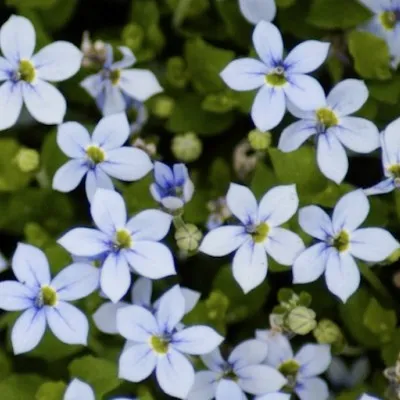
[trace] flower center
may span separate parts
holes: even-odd
[[[336,248],[339,252],[343,252],[347,250],[349,247],[350,241],[350,237],[347,231],[343,230],[337,235],[337,236],[333,238],[332,242],[332,246]]]
[[[119,83],[121,76],[121,71],[120,69],[110,70],[110,80],[113,85],[117,85]]]
[[[271,71],[271,72],[266,75],[265,74],[265,79],[266,83],[272,86],[282,86],[286,84],[287,82],[285,75],[285,71],[284,67],[280,66],[279,66],[275,68]]]
[[[285,361],[278,367],[279,372],[287,378],[287,382],[286,386],[289,390],[295,387],[296,383],[297,375],[300,368],[300,365],[296,360],[290,359]]]
[[[250,233],[254,242],[257,243],[262,243],[267,237],[270,230],[270,228],[268,224],[264,222],[256,226],[251,226],[247,228],[248,233]]]
[[[400,18],[400,12],[390,11],[385,11],[380,14],[379,18],[382,26],[387,30],[394,30],[395,27],[397,23]]]
[[[169,347],[169,340],[163,337],[157,336],[151,336],[150,341],[150,345],[154,352],[161,355],[165,355],[168,351]]]
[[[96,165],[104,161],[105,159],[105,153],[100,147],[93,145],[91,145],[86,148],[86,154],[87,156],[94,165]]]
[[[54,307],[58,303],[58,299],[57,292],[51,287],[47,285],[43,285],[45,286],[42,286],[36,300],[36,302],[39,307],[48,306]]]
[[[316,115],[318,122],[326,128],[329,128],[337,125],[339,121],[335,113],[331,110],[327,108],[321,108],[316,111]]]
[[[32,83],[35,79],[36,75],[36,71],[34,65],[28,60],[24,59],[20,61],[18,71],[18,75],[19,79],[28,82],[28,83]]]
[[[232,368],[229,368],[225,370],[221,378],[222,379],[226,379],[231,380],[235,382],[237,382],[239,379],[235,372],[234,372]]]
[[[393,178],[400,178],[400,164],[394,164],[387,167],[387,171],[391,174]]]
[[[132,239],[131,235],[129,231],[125,229],[119,229],[121,230],[117,230],[115,237],[115,243],[114,241],[115,246],[118,250],[131,248],[132,244]]]

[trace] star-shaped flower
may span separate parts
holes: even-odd
[[[368,215],[370,207],[367,197],[362,190],[356,190],[345,195],[339,200],[333,211],[332,219],[320,208],[316,206],[309,206],[302,208],[299,212],[299,223],[303,230],[311,236],[319,240],[318,242],[300,254],[293,264],[293,283],[303,283],[315,281],[325,272],[325,278],[329,290],[344,302],[357,290],[360,282],[360,273],[356,263],[354,257],[369,262],[378,262],[382,261],[399,248],[399,244],[389,232],[380,228],[359,228]]]
[[[272,21],[275,17],[276,13],[276,7],[275,0],[239,0],[239,6],[241,11],[243,15],[250,23],[255,24],[263,20],[268,22]]]
[[[363,81],[352,79],[347,79],[337,84],[320,106],[312,111],[306,112],[300,110],[293,106],[289,106],[289,111],[296,117],[302,119],[285,128],[280,138],[278,147],[281,151],[288,152],[296,150],[311,136],[316,135],[317,147],[317,162],[322,173],[330,179],[338,183],[342,182],[348,170],[348,160],[344,147],[359,153],[369,153],[379,147],[379,131],[373,123],[363,118],[348,116],[361,108],[368,98],[368,89]]]
[[[76,46],[64,41],[57,41],[41,49],[37,54],[33,55],[36,39],[35,31],[31,22],[24,17],[12,15],[3,25],[0,34],[0,47],[4,57],[0,57],[0,81],[5,81],[0,87],[0,130],[9,128],[15,124],[21,111],[23,103],[34,118],[44,124],[58,124],[62,122],[66,111],[66,102],[62,94],[52,85],[47,82],[59,82],[67,79],[74,75],[79,69],[82,61],[82,54]]]
[[[303,42],[296,47],[283,59],[284,50],[282,37],[277,27],[269,22],[262,21],[257,24],[253,34],[253,44],[261,61],[249,58],[244,58],[232,61],[221,73],[221,77],[230,88],[239,91],[245,91],[259,89],[253,104],[251,114],[256,127],[263,132],[275,127],[282,121],[286,108],[286,103],[288,99],[299,108],[305,110],[312,110],[324,105],[324,92],[317,80],[305,74],[315,71],[325,60],[328,54],[330,44],[313,40]]]

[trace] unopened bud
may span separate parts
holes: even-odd
[[[36,150],[27,148],[21,148],[18,152],[15,159],[19,169],[23,172],[32,172],[38,169],[40,162],[40,158],[39,154]]]
[[[154,115],[160,118],[165,119],[169,117],[172,113],[175,104],[174,99],[169,96],[163,94],[154,98],[151,103],[151,110]]]
[[[177,57],[172,57],[168,59],[167,63],[167,67],[166,76],[168,83],[172,86],[181,89],[185,87],[189,79],[189,75],[185,61],[182,57],[175,56]]]
[[[172,151],[177,159],[186,162],[191,162],[197,160],[200,156],[202,152],[203,146],[201,141],[196,134],[192,132],[189,132],[184,134],[175,136],[172,142]]]
[[[340,342],[344,339],[341,331],[339,327],[332,320],[324,319],[319,322],[317,327],[314,330],[314,335],[318,343],[323,344],[332,344]]]
[[[301,335],[305,335],[314,330],[317,325],[316,319],[316,314],[313,310],[303,306],[298,306],[293,309],[287,316],[286,323],[292,332]]]
[[[185,225],[177,229],[176,234],[175,232],[175,237],[177,244],[180,249],[192,252],[198,249],[202,235],[201,231],[198,229],[196,225],[192,224],[185,224]]]
[[[268,149],[270,147],[272,140],[271,133],[269,132],[262,132],[257,129],[253,129],[255,130],[250,131],[248,135],[248,139],[251,146],[254,150],[261,151]]]
[[[130,48],[134,51],[140,49],[142,45],[144,38],[144,33],[143,29],[140,25],[133,23],[129,23],[131,24],[126,25],[123,30],[122,33],[122,40],[124,44],[125,45]]]

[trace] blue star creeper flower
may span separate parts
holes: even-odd
[[[116,321],[117,316],[117,312],[119,309],[131,305],[126,302],[111,303],[113,302],[107,302],[102,304],[93,315],[94,322],[98,329],[104,333],[111,334],[116,334],[118,333]],[[152,312],[156,311],[162,297],[153,303],[151,302],[152,290],[152,280],[142,277],[141,276],[134,284],[131,291],[131,303],[145,308]],[[195,306],[200,298],[201,294],[198,292],[181,286],[180,289],[185,301],[185,315],[191,311]]]
[[[162,390],[168,395],[182,399],[186,398],[194,382],[195,377],[194,368],[185,355],[202,355],[211,352],[224,340],[215,330],[209,327],[199,325],[177,330],[176,326],[181,320],[185,311],[185,301],[178,286],[174,286],[161,300],[157,312],[153,314],[145,308],[135,305],[126,307],[119,310],[117,316],[117,326],[121,335],[133,343],[124,349],[119,360],[119,377],[134,382],[140,382],[147,378],[155,368],[157,380]]]
[[[383,171],[386,178],[376,185],[368,189],[364,190],[364,193],[368,195],[373,195],[387,193],[392,191],[396,188],[400,188],[400,138],[399,134],[400,130],[400,118],[389,124],[380,136],[380,140],[382,149],[382,159]]]
[[[367,378],[370,372],[370,364],[368,358],[362,357],[353,362],[349,368],[342,359],[338,357],[334,357],[327,371],[327,375],[329,380],[333,386],[337,388],[346,389],[350,389],[359,385],[363,383]]]
[[[76,378],[70,382],[67,388],[66,392],[64,394],[63,400],[95,400],[95,395],[93,389],[86,383]],[[122,397],[117,397],[119,398],[114,397],[112,400],[135,400],[130,398]]]
[[[65,80],[72,76],[80,69],[82,54],[76,46],[64,41],[57,41],[45,47],[33,56],[36,39],[35,31],[31,22],[27,18],[12,15],[3,25],[0,34],[0,47],[3,55],[0,59],[0,81],[5,81],[0,87],[0,131],[9,128],[15,124],[21,111],[23,103],[34,118],[44,124],[58,124],[62,122],[66,111],[66,102],[62,94],[52,85],[46,81],[57,82]]]
[[[228,399],[235,400],[247,399],[245,392],[255,395],[260,395],[268,393],[275,392],[283,387],[287,382],[284,376],[277,370],[261,363],[266,359],[268,347],[263,341],[252,339],[243,342],[234,348],[226,362],[222,357],[219,349],[215,350],[211,353],[200,357],[209,370],[197,372],[193,386],[187,400],[209,400],[213,399],[220,400]]]
[[[316,399],[321,400],[327,400],[329,397],[329,391],[326,382],[317,376],[327,370],[331,361],[330,345],[323,345],[307,344],[301,347],[299,351],[294,355],[290,342],[283,334],[279,342],[279,347],[272,352],[267,354],[265,363],[279,370],[287,379],[286,389],[294,393],[302,400]]]
[[[276,7],[275,0],[239,0],[239,5],[241,12],[248,22],[255,24],[263,20],[268,22],[272,21],[275,17],[276,13]]]
[[[157,279],[176,274],[173,258],[169,249],[159,241],[166,236],[170,228],[172,217],[166,213],[158,210],[146,210],[139,213],[127,221],[127,213],[124,201],[121,195],[113,191],[102,189],[98,189],[95,194],[91,206],[91,214],[94,222],[98,229],[84,228],[76,228],[71,230],[59,239],[58,243],[75,256],[98,258],[104,260],[101,267],[100,283],[102,291],[114,302],[119,301],[128,290],[131,282],[130,266],[134,272],[151,279]]]
[[[339,200],[333,211],[332,219],[320,208],[316,206],[303,207],[299,212],[299,222],[302,229],[311,236],[320,241],[302,252],[295,261],[293,267],[293,283],[303,283],[315,281],[325,272],[325,278],[329,290],[344,302],[356,291],[360,283],[360,272],[353,257],[369,262],[378,262],[382,261],[399,248],[399,244],[389,232],[380,228],[358,228],[366,218],[370,208],[368,200],[362,190],[356,190],[345,195]]]
[[[85,187],[88,199],[91,201],[97,188],[115,189],[110,176],[125,181],[135,181],[145,176],[153,167],[152,163],[148,155],[142,150],[129,146],[123,146],[129,136],[130,130],[127,118],[124,112],[102,118],[97,125],[91,138],[86,128],[76,122],[67,122],[59,126],[57,134],[57,142],[61,150],[72,159],[62,166],[56,173],[53,179],[53,188],[62,192],[70,192],[78,186],[82,178],[86,175]]]
[[[163,207],[171,211],[172,211],[182,208],[184,204],[190,201],[194,192],[194,186],[191,180],[190,180],[187,168],[184,164],[174,164],[172,169],[166,165],[160,162],[154,162],[154,176],[155,182],[150,187],[150,191],[155,201],[159,202]]]
[[[126,47],[118,47],[124,57],[120,61],[114,62],[113,50],[111,45],[106,45],[106,60],[101,71],[99,73],[89,76],[82,81],[81,85],[92,97],[96,99],[97,106],[101,109],[104,115],[123,112],[135,101],[144,102],[154,95],[163,91],[155,75],[150,71],[142,69],[126,69],[135,63],[136,59],[130,49]]]
[[[45,254],[36,247],[20,243],[17,248],[12,260],[12,269],[18,281],[6,281],[0,282],[0,308],[9,311],[18,311],[25,310],[17,320],[12,330],[11,337],[14,354],[20,354],[31,350],[38,345],[45,332],[47,323],[56,337],[64,343],[87,345],[88,323],[86,316],[79,310],[67,302],[80,299],[87,296],[98,288],[99,276],[98,269],[88,264],[75,263],[64,269],[55,277],[51,279],[49,266]]]
[[[286,101],[289,100],[299,108],[305,110],[312,110],[324,105],[324,92],[318,81],[306,74],[315,70],[324,62],[328,54],[330,44],[313,40],[303,42],[293,49],[284,60],[283,55],[283,44],[282,37],[277,27],[267,21],[262,21],[257,24],[253,34],[253,44],[261,61],[249,58],[244,58],[232,61],[221,73],[221,77],[230,88],[239,91],[246,91],[260,88],[255,98],[251,112],[252,118],[257,128],[262,131],[266,131],[275,127],[282,121],[286,108]]]
[[[357,153],[369,153],[379,147],[379,131],[373,123],[363,118],[348,116],[361,108],[368,98],[368,89],[363,81],[352,79],[347,79],[337,84],[331,91],[322,105],[309,112],[302,111],[290,105],[289,110],[294,116],[302,119],[285,128],[280,138],[278,148],[284,152],[290,152],[296,150],[312,135],[316,135],[317,147],[317,162],[321,171],[324,175],[338,184],[342,182],[348,170],[348,160],[344,146]]]
[[[254,195],[247,187],[232,183],[227,194],[227,204],[232,213],[240,220],[241,225],[219,227],[206,234],[198,250],[214,257],[223,256],[236,251],[233,261],[233,276],[245,293],[255,288],[265,280],[267,273],[267,253],[280,264],[290,266],[299,254],[304,249],[304,245],[300,237],[294,233],[279,226],[288,221],[295,213],[298,207],[298,197],[296,192],[295,185],[278,186],[268,191],[263,197],[258,205]]]

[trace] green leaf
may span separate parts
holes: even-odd
[[[231,180],[231,172],[228,163],[222,158],[216,158],[212,163],[209,172],[209,180],[212,190],[214,196],[225,195],[229,187]]]
[[[277,184],[277,179],[272,169],[264,164],[263,162],[259,161],[257,164],[251,183],[250,187],[256,198],[259,199],[270,189]]]
[[[58,0],[50,7],[39,11],[42,20],[47,29],[54,31],[61,29],[69,21],[73,14],[78,3],[78,0]]]
[[[394,105],[398,103],[400,96],[400,77],[396,76],[395,78],[389,81],[382,82],[378,82],[374,81],[368,82],[368,86],[371,97],[381,102]]]
[[[389,367],[393,366],[397,362],[398,356],[400,352],[400,330],[398,327],[393,333],[390,342],[384,344],[381,349],[381,354],[382,358],[385,363],[386,366]]]
[[[229,91],[225,91],[220,93],[215,93],[208,94],[205,98],[202,103],[202,108],[206,111],[217,113],[225,113],[231,111],[236,107],[237,103],[234,95]]]
[[[4,380],[4,379],[12,373],[12,362],[11,358],[8,358],[6,353],[2,350],[0,350],[0,381]]]
[[[150,186],[154,179],[153,178],[152,174],[148,174],[147,176],[137,181],[124,186],[122,192],[127,208],[129,214],[133,214],[148,208],[156,208],[156,203],[152,197],[150,191]]]
[[[62,152],[57,143],[57,134],[56,130],[53,130],[48,133],[43,142],[41,153],[41,159],[44,170],[46,174],[45,178],[46,178],[49,186],[51,186],[52,179],[59,168],[70,159]]]
[[[63,400],[65,389],[66,391],[66,385],[63,381],[60,381],[56,382],[47,382],[41,385],[36,393],[35,400]]]
[[[282,288],[278,291],[278,295],[277,297],[279,302],[282,303],[286,303],[290,301],[293,297],[295,294],[296,293],[292,290],[294,289],[286,288]]]
[[[397,322],[396,312],[393,310],[388,310],[382,307],[375,298],[371,298],[369,302],[368,306],[365,311],[363,321],[365,326],[372,332],[380,337],[383,342],[387,342],[390,341],[394,332]]]
[[[353,31],[348,35],[348,41],[349,51],[353,58],[355,70],[364,78],[384,80],[390,79],[391,75],[390,66],[390,55],[388,47],[384,39],[379,38],[369,32]]]
[[[56,4],[57,0],[6,0],[6,5],[21,8],[48,8],[53,6]]]
[[[34,374],[20,374],[16,375],[11,375],[0,382],[0,388],[1,398],[5,400],[31,400],[38,388],[43,382],[43,378],[38,375]]]

